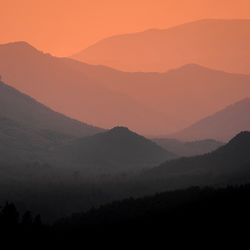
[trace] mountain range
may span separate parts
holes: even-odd
[[[152,140],[162,147],[169,151],[174,153],[179,156],[186,156],[186,157],[198,155],[202,155],[213,151],[217,149],[223,145],[223,143],[212,139],[208,139],[193,141],[181,141],[176,139],[166,138],[155,138]]]
[[[78,166],[78,169],[81,173],[84,169],[84,175],[88,171],[104,175],[125,172],[129,173],[144,169],[148,169],[165,161],[173,159],[178,156],[164,149],[155,143],[135,133],[124,127],[116,127],[106,132],[99,133],[95,135],[75,140],[59,149],[58,153],[63,157],[63,161],[72,165]]]
[[[191,64],[163,73],[126,73],[102,66],[89,65],[66,58],[58,58],[42,52],[23,42],[0,45],[0,71],[3,79],[18,89],[57,111],[84,122],[105,128],[111,128],[117,126],[125,126],[140,134],[149,135],[166,135],[182,129],[189,126],[198,120],[223,108],[232,103],[249,96],[250,88],[250,76],[244,75],[227,73],[206,68],[197,65]]]
[[[80,137],[92,135],[104,130],[78,121],[56,112],[23,93],[0,81],[0,144],[1,162],[14,162],[37,161],[41,160],[41,153],[47,151],[50,147],[54,147]]]
[[[145,172],[140,178],[144,178],[150,187],[150,182],[157,185],[151,185],[154,188],[161,186],[161,188],[176,188],[185,187],[193,185],[201,186],[208,185],[226,185],[236,183],[244,183],[250,181],[250,174],[249,170],[250,164],[250,132],[246,131],[240,133],[237,135],[225,145],[210,153],[201,156],[185,157],[163,163],[159,166]]]
[[[184,24],[166,29],[152,29],[136,33],[118,35],[106,38],[96,43],[73,56],[73,58],[89,63],[99,65],[105,65],[125,71],[164,72],[169,69],[179,67],[184,64],[195,63],[208,67],[230,72],[250,74],[250,60],[249,51],[250,35],[249,31],[250,27],[250,20],[236,20],[205,19]]]
[[[78,137],[90,135],[103,131],[103,129],[92,126],[78,121],[70,118],[53,110],[38,102],[34,99],[27,95],[4,83],[0,81],[0,116],[8,118],[18,122],[26,126],[34,129],[38,129],[42,131],[53,131],[59,135],[71,136]]]
[[[124,171],[135,171],[139,169],[148,168],[158,164],[166,160],[177,157],[172,153],[168,152],[153,142],[123,127],[117,127],[108,131],[85,124],[67,117],[50,109],[32,98],[1,82],[0,85],[0,146],[1,162],[5,162],[18,164],[37,162],[41,161],[45,164],[67,166],[72,169],[84,170],[86,175],[87,170],[99,175]]]

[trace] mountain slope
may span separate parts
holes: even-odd
[[[56,144],[55,141],[51,140],[35,129],[29,128],[17,122],[5,117],[0,116],[0,163],[6,163],[10,164],[12,163],[16,163],[20,164],[30,162],[36,162],[41,160],[41,154],[43,151],[47,151],[48,148]],[[2,164],[1,166],[1,172],[2,170]]]
[[[126,172],[130,170],[135,170],[146,168],[169,159],[175,158],[175,155],[165,150],[153,142],[131,131],[124,127],[116,127],[108,131],[74,141],[70,144],[60,149],[59,153],[74,163],[93,171],[98,171],[98,173],[105,173]]]
[[[226,141],[233,137],[233,135],[245,130],[250,130],[250,119],[249,115],[250,109],[250,98],[246,98],[234,104],[229,106],[222,110],[216,113],[201,120],[189,127],[173,135],[176,138],[187,140],[195,140],[199,139],[212,138],[217,140]]]
[[[150,170],[144,174],[144,177],[149,180],[165,180],[164,182],[177,187],[195,185],[228,184],[233,181],[243,182],[250,180],[250,132],[242,132],[234,137],[230,142],[211,153],[202,156],[198,156],[187,158],[182,158],[164,163],[157,167]]]
[[[163,115],[147,106],[122,93],[111,90],[102,84],[96,79],[88,74],[89,69],[96,67],[76,62],[72,60],[64,58],[58,58],[41,52],[24,42],[15,43],[0,45],[0,71],[4,80],[9,82],[16,88],[31,96],[59,112],[82,121],[101,127],[107,128],[119,125],[124,125],[129,127],[138,131],[140,127],[147,127],[143,129],[152,132],[152,128],[153,120],[157,121],[158,126],[162,131],[165,127],[164,122]]]
[[[184,156],[188,157],[189,156],[202,155],[213,151],[217,149],[223,145],[221,142],[210,139],[195,141],[185,142],[174,139],[162,138],[157,138],[152,140],[157,143],[159,145],[167,150],[172,152],[180,156]]]
[[[91,126],[72,119],[65,116],[52,110],[28,96],[9,86],[2,82],[0,82],[0,116],[5,117],[22,124],[29,128],[36,129],[46,132],[54,132],[55,134],[69,136],[80,137],[94,134],[102,131],[102,129]]]
[[[92,64],[105,65],[122,70],[129,71],[152,71],[162,72],[168,69],[175,68],[187,63],[197,63],[209,67],[236,73],[245,73],[250,74],[250,57],[249,53],[250,33],[250,20],[225,20],[207,19],[184,24],[164,30],[159,30],[155,29],[137,33],[114,36],[102,40],[73,56],[73,58]]]
[[[193,122],[249,95],[250,91],[250,76],[235,74],[231,74],[202,67],[198,65],[191,64],[163,73],[128,73],[115,70],[106,67],[89,65],[66,58],[58,58],[42,53],[25,43],[19,43],[0,45],[0,74],[14,86],[52,108],[79,120],[105,128],[113,127],[119,125],[125,126],[141,134],[152,135],[165,135],[179,130],[191,125]]]

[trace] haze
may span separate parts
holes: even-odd
[[[129,0],[125,1],[109,0],[104,1],[98,0],[87,1],[77,0],[68,1],[66,0],[45,0],[41,1],[25,0],[21,1],[17,0],[1,0],[0,31],[1,29],[0,43],[6,43],[12,41],[22,40],[30,43],[44,51],[59,56],[69,56],[91,45],[99,40],[112,35],[142,31],[152,28],[164,29],[176,25],[200,19],[208,18],[237,19],[250,19],[250,14],[249,10],[250,4],[249,0],[222,0],[218,1],[214,0],[177,0],[173,1],[167,0]]]

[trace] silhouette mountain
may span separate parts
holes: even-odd
[[[125,127],[116,127],[111,130],[88,137],[76,140],[60,149],[59,154],[64,156],[69,160],[75,164],[78,164],[82,168],[84,165],[88,170],[97,171],[100,173],[106,173],[125,172],[133,170],[137,170],[154,166],[156,164],[177,157],[172,153],[168,152],[153,142],[131,131]]]
[[[212,138],[217,140],[226,141],[233,137],[233,135],[245,130],[250,130],[250,119],[249,115],[250,109],[250,98],[246,98],[238,102],[229,106],[222,110],[199,121],[179,132],[173,135],[176,138],[187,140],[194,140],[208,138]]]
[[[229,184],[235,181],[238,185],[241,182],[248,182],[250,179],[250,173],[249,169],[250,163],[250,156],[249,152],[250,146],[250,132],[245,131],[240,133],[231,140],[225,145],[216,150],[211,153],[205,155],[186,158],[182,158],[164,163],[159,166],[148,171],[143,175],[148,179],[161,180],[165,179],[165,184],[169,180],[171,184],[177,187],[196,185]]]
[[[59,136],[81,137],[91,135],[103,131],[102,129],[85,124],[78,121],[70,118],[62,114],[56,112],[42,104],[38,102],[34,99],[24,94],[0,81],[0,116],[7,118],[21,124],[27,128],[40,130],[40,133],[44,132],[48,137],[50,132],[58,135]]]
[[[181,25],[164,30],[156,29],[130,34],[118,35],[104,39],[76,54],[72,57],[85,62],[100,65],[105,65],[122,70],[135,72],[136,71],[164,72],[165,70],[178,67],[184,64],[195,63],[209,67],[236,73],[250,73],[250,61],[249,50],[250,36],[249,32],[250,26],[250,20],[229,20],[205,19]]]
[[[172,152],[180,156],[184,156],[188,157],[189,156],[202,155],[213,151],[217,149],[223,145],[223,143],[215,140],[209,139],[204,140],[194,141],[185,142],[174,139],[166,138],[157,138],[152,140],[167,150]]]

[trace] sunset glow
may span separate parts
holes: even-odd
[[[112,35],[127,33],[137,32],[153,28],[164,29],[176,25],[200,19],[209,18],[235,19],[241,18],[246,19],[250,18],[250,0],[142,0],[70,0],[0,0],[1,15],[0,16],[0,43],[6,43],[12,41],[18,41],[22,40],[30,43],[41,50],[60,56],[69,56],[85,48],[99,40]]]

